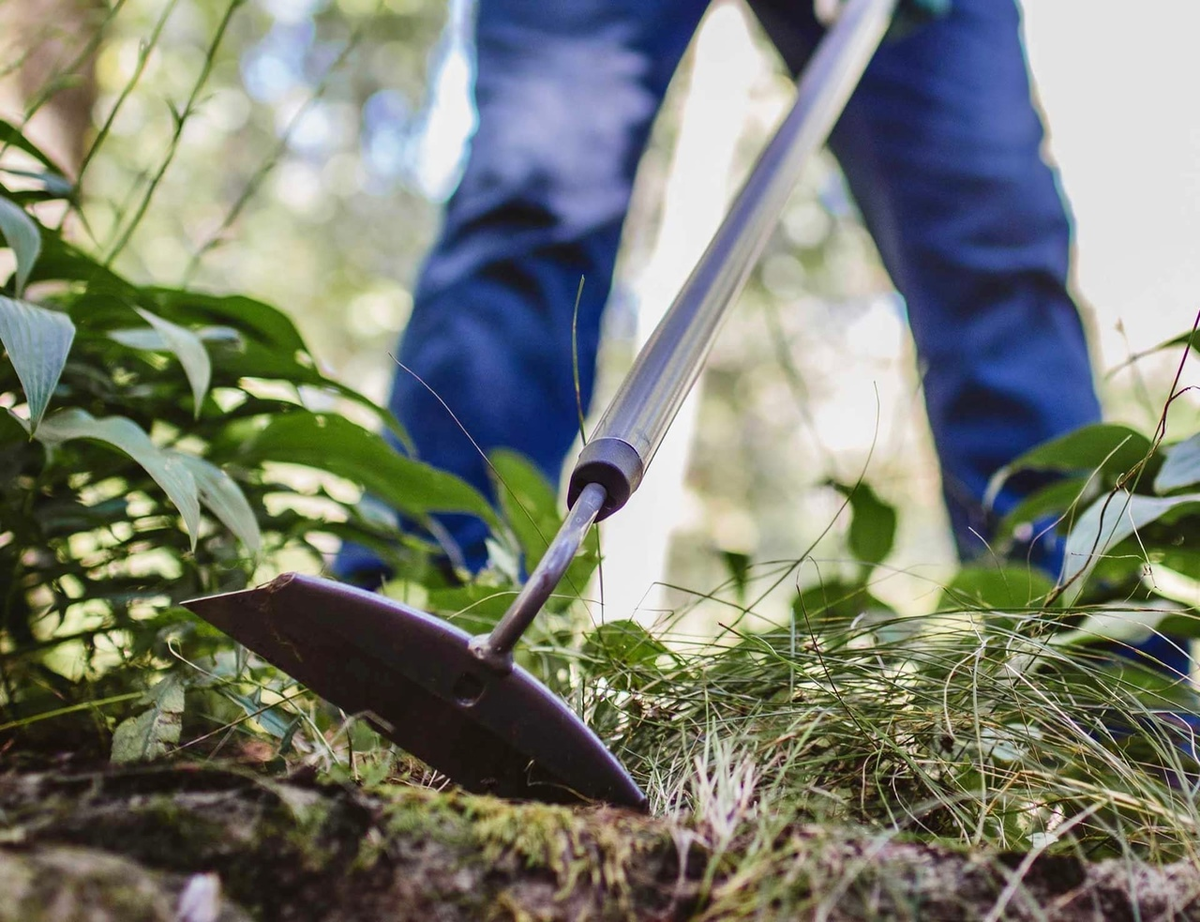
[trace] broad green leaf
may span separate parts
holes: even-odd
[[[478,491],[455,476],[400,454],[381,437],[340,416],[298,409],[266,420],[261,429],[247,433],[236,445],[224,440],[217,448],[242,464],[257,464],[267,461],[305,465],[342,477],[362,485],[366,491],[401,512],[418,515],[434,512],[462,512],[480,516],[494,528],[499,528],[499,521],[493,509]]]
[[[25,285],[41,251],[41,240],[38,226],[26,211],[18,205],[5,197],[0,197],[0,233],[15,256],[16,264],[15,291],[18,297],[22,295]]]
[[[877,565],[890,553],[894,543],[897,520],[895,508],[880,500],[876,493],[863,481],[851,485],[831,481],[830,485],[849,499],[851,518],[847,544],[856,559],[870,567]]]
[[[619,620],[600,625],[588,636],[583,649],[583,656],[595,663],[598,671],[609,676],[609,681],[617,688],[639,687],[659,674],[658,659],[670,653],[663,644],[650,635],[646,629],[632,620]]]
[[[1152,667],[1148,662],[1140,663],[1121,657],[1106,657],[1103,662],[1091,664],[1085,668],[1071,668],[1059,655],[1053,671],[1043,671],[1038,677],[1039,683],[1056,686],[1076,700],[1091,701],[1111,700],[1114,706],[1107,714],[1105,722],[1110,725],[1141,724],[1145,730],[1151,717],[1147,710],[1169,709],[1184,712],[1195,712],[1196,694],[1190,685],[1162,669]]]
[[[28,139],[21,129],[6,120],[0,119],[0,147],[12,147],[23,151],[33,157],[56,174],[62,175],[63,171],[50,157]]]
[[[618,662],[623,665],[636,666],[652,663],[669,650],[642,626],[631,620],[618,620],[599,625],[586,639],[583,655],[599,657]]]
[[[132,297],[138,291],[135,287],[92,257],[68,243],[57,232],[43,229],[43,250],[29,281],[73,281],[86,283],[90,295],[100,291],[121,292],[127,297]]]
[[[428,610],[451,621],[469,633],[482,633],[490,630],[511,605],[517,594],[516,587],[497,587],[474,583],[465,585],[431,590],[427,598]]]
[[[30,437],[28,423],[18,417],[9,409],[8,411],[0,415],[0,447],[7,449],[19,443],[28,443]]]
[[[1163,494],[1200,483],[1200,433],[1186,440],[1167,448],[1166,458],[1154,481],[1154,489],[1156,493]]]
[[[257,687],[251,697],[227,690],[223,690],[223,695],[241,707],[247,716],[257,722],[265,731],[278,739],[282,739],[290,732],[294,732],[295,717],[288,715],[282,703],[264,704],[262,700],[262,690]]]
[[[306,347],[292,320],[280,310],[255,299],[241,296],[212,296],[177,289],[151,288],[144,291],[156,314],[185,326],[221,325],[232,326],[246,337],[269,346],[290,357],[298,353],[307,353]]]
[[[751,557],[747,553],[726,550],[721,552],[721,559],[725,566],[725,569],[733,583],[735,595],[739,602],[744,602],[751,568]]]
[[[1057,519],[1066,513],[1067,519],[1055,527],[1065,531],[1069,526],[1072,506],[1082,498],[1089,485],[1089,478],[1085,476],[1060,479],[1036,491],[1026,497],[1001,520],[996,532],[999,537],[1011,537],[1020,526],[1043,522],[1052,516]]]
[[[394,415],[380,408],[375,401],[321,373],[291,319],[278,309],[257,300],[240,296],[214,296],[174,289],[157,288],[144,290],[144,298],[151,303],[156,314],[190,329],[206,327],[230,327],[237,331],[240,340],[237,348],[216,351],[211,357],[215,369],[223,379],[247,377],[283,380],[295,385],[307,385],[332,390],[372,411],[379,419],[403,444],[411,449],[411,441]]]
[[[1067,538],[1065,550],[1063,571],[1058,582],[1074,586],[1070,598],[1075,599],[1082,590],[1087,575],[1100,559],[1113,547],[1147,525],[1168,513],[1186,506],[1200,504],[1200,492],[1168,497],[1155,497],[1119,491],[1099,498],[1079,517]]]
[[[153,444],[148,436],[137,424],[125,417],[109,417],[97,419],[81,409],[71,408],[48,417],[37,430],[36,438],[50,447],[74,439],[92,439],[111,445],[133,458],[165,492],[181,513],[194,550],[197,542],[201,517],[198,487],[188,465],[179,453],[166,451]]]
[[[147,692],[144,701],[151,705],[150,709],[124,721],[115,728],[112,742],[111,757],[112,762],[130,762],[150,760],[165,754],[179,742],[185,705],[184,682],[178,675],[170,674]]]
[[[792,613],[799,630],[806,634],[810,630],[836,623],[848,623],[866,612],[890,612],[891,608],[873,596],[865,584],[844,582],[837,580],[826,580],[819,584],[805,588],[797,595],[792,604]]]
[[[525,572],[531,572],[540,560],[561,525],[562,520],[557,508],[557,494],[553,487],[529,460],[514,451],[498,450],[490,454],[501,509],[523,552]]]
[[[70,198],[74,191],[74,185],[62,175],[56,172],[43,170],[27,170],[4,166],[0,166],[0,171],[10,175],[32,180],[41,184],[44,192],[43,198]]]
[[[75,334],[75,326],[67,315],[28,303],[0,296],[0,341],[6,350],[24,390],[30,411],[30,432],[36,432],[65,365]]]
[[[153,328],[139,327],[114,330],[107,335],[110,339],[130,348],[146,351],[168,351],[170,347],[162,335]],[[225,326],[213,326],[194,330],[195,334],[202,342],[234,346],[242,342],[241,336],[235,329]]]
[[[252,555],[257,555],[261,549],[261,532],[254,512],[242,491],[229,475],[203,458],[176,451],[174,455],[182,462],[194,478],[200,501],[240,540],[244,543]]]
[[[1146,436],[1126,426],[1102,423],[1087,426],[1031,449],[1000,469],[992,478],[987,487],[985,502],[991,504],[1007,479],[1017,471],[1026,470],[1054,471],[1071,473],[1100,471],[1110,478],[1123,474],[1149,455],[1151,450],[1151,442]]]
[[[191,387],[194,404],[194,415],[199,417],[204,397],[211,381],[212,367],[208,354],[200,338],[191,331],[159,317],[148,311],[138,308],[136,312],[159,333],[169,350],[175,354],[180,361]]]
[[[1020,611],[1036,605],[1054,590],[1054,582],[1042,572],[1033,568],[1009,565],[1002,567],[964,566],[946,587],[939,608],[943,610],[968,610],[989,609],[1003,611]]]

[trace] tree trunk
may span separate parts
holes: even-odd
[[[94,53],[89,47],[103,11],[93,0],[0,0],[0,115],[19,123],[27,121],[30,138],[47,152],[73,177],[77,172],[86,148],[95,98]]]

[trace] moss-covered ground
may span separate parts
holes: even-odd
[[[765,849],[737,839],[714,850],[701,830],[683,819],[664,820],[601,807],[568,809],[396,785],[374,787],[322,784],[298,775],[282,781],[236,766],[165,764],[88,771],[70,767],[5,774],[0,785],[0,922],[240,922],[244,920],[418,920],[422,922],[461,920],[759,919],[764,918],[961,920],[1200,919],[1200,873],[1192,863],[1134,867],[1125,861],[967,851],[849,828],[785,827]]]

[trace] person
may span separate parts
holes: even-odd
[[[708,0],[480,0],[475,25],[477,127],[460,184],[446,206],[442,230],[420,273],[389,402],[424,461],[456,474],[494,498],[481,449],[517,449],[555,483],[577,431],[576,357],[583,405],[591,401],[601,320],[637,166],[669,81],[708,5]],[[1073,227],[1054,169],[1044,158],[1044,126],[1034,105],[1016,0],[902,0],[901,14],[941,13],[880,46],[829,140],[889,275],[906,303],[954,536],[964,560],[986,553],[993,524],[1031,488],[1015,478],[985,507],[984,492],[992,474],[1028,448],[1101,418],[1082,322],[1068,288]],[[801,71],[825,29],[811,5],[801,0],[749,0],[750,7],[791,71]],[[453,556],[473,571],[486,564],[486,525],[475,517],[440,517]],[[362,584],[381,581],[380,562],[362,548],[346,547],[334,570]],[[1056,550],[1049,539],[1032,557],[1051,570]],[[1187,655],[1169,645],[1157,654],[1183,670]]]

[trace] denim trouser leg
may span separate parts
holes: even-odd
[[[448,204],[440,237],[427,261],[415,292],[414,309],[398,358],[424,382],[400,371],[389,404],[410,433],[421,459],[452,472],[493,495],[483,459],[425,385],[438,394],[481,448],[510,447],[528,456],[554,482],[578,429],[579,403],[586,408],[591,398],[600,324],[634,176],[667,85],[707,5],[708,0],[481,0],[476,24],[478,127],[462,183]],[[465,516],[445,516],[444,521],[472,568],[484,562],[484,524]],[[581,394],[575,394],[573,342],[577,350]],[[574,313],[581,278],[584,290]]]
[[[1082,326],[1068,288],[1071,227],[1054,172],[1042,158],[1044,131],[1031,99],[1017,6],[1009,0],[956,0],[951,15],[880,49],[837,127],[831,143],[891,277],[905,299],[921,365],[927,410],[941,466],[945,496],[960,554],[966,560],[986,554],[993,520],[1014,507],[1033,482],[1011,481],[986,511],[982,500],[990,475],[1026,449],[1101,418]],[[821,28],[789,0],[751,0],[790,66],[800,69]],[[1185,639],[1156,636],[1135,648],[1148,660],[1183,675],[1190,666]],[[1061,546],[1052,538],[1031,549],[1030,560],[1056,577],[1061,563]],[[1120,654],[1138,655],[1122,645]]]
[[[951,16],[881,48],[834,133],[833,146],[891,276],[906,300],[923,372],[927,404],[955,532],[963,556],[980,554],[987,531],[981,500],[990,474],[1026,448],[1100,417],[1081,323],[1066,287],[1071,227],[1053,172],[1041,157],[1043,130],[1031,99],[1016,6],[1005,0],[958,0]],[[481,447],[514,446],[556,479],[579,418],[572,371],[572,322],[577,336],[583,406],[590,400],[598,328],[634,172],[667,81],[706,4],[701,0],[641,3],[482,0],[477,26],[479,126],[464,179],[447,210],[444,229],[418,285],[413,316],[401,348],[400,359],[445,400]],[[411,375],[398,374],[390,404],[409,429],[423,458],[488,489],[485,465],[444,408]],[[798,0],[758,0],[752,5],[792,69],[801,69],[820,34],[809,3]],[[483,525],[456,521],[453,530],[468,549],[477,549]],[[585,281],[577,319],[571,314],[581,276]],[[1000,513],[1016,500],[1002,494]]]
[[[891,277],[905,299],[921,365],[927,409],[941,465],[944,489],[960,553],[967,559],[983,554],[989,530],[981,501],[990,475],[1025,449],[1100,418],[1082,325],[1067,287],[1071,228],[1054,172],[1042,158],[1043,127],[1031,101],[1017,8],[1011,0],[955,0],[952,14],[880,49],[833,135],[832,145]],[[757,5],[790,64],[797,68],[820,32],[814,21],[795,16],[791,0],[761,0]],[[996,511],[1004,513],[1019,498],[1011,493],[999,496]]]

